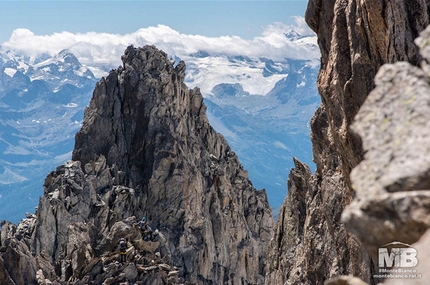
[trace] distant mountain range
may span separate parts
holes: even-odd
[[[256,57],[217,52],[210,50],[200,50],[192,53],[176,53],[171,55],[172,61],[184,60],[187,65],[186,83],[191,88],[199,86],[204,94],[211,125],[225,136],[233,150],[237,153],[255,186],[266,189],[272,207],[281,206],[286,194],[286,182],[289,170],[293,166],[292,155],[309,164],[313,164],[308,122],[320,102],[315,83],[318,69],[314,53],[308,60],[286,58],[277,61],[269,57]],[[43,181],[47,173],[70,158],[74,143],[74,135],[81,126],[85,106],[89,103],[95,83],[114,66],[102,65],[96,60],[90,61],[82,56],[82,49],[76,50],[76,45],[54,54],[48,52],[29,55],[21,50],[11,48],[6,45],[0,47],[0,218],[18,222],[26,212],[33,212],[43,189]],[[301,35],[295,31],[282,34],[285,40],[313,51],[317,50],[314,35]],[[86,45],[87,49],[91,50],[91,46]]]
[[[288,70],[283,70],[285,77],[279,80],[270,92],[262,96],[250,94],[244,91],[240,84],[219,84],[214,86],[211,96],[207,97],[205,102],[208,107],[208,116],[213,127],[225,136],[232,148],[237,154],[248,171],[252,181],[257,188],[263,188],[267,189],[270,204],[275,207],[281,204],[286,194],[286,182],[289,171],[293,166],[292,156],[296,156],[307,163],[312,165],[312,155],[308,124],[319,103],[319,99],[315,83],[317,70],[308,66],[302,61],[292,61]]]
[[[44,56],[31,62],[26,58],[9,52],[1,54],[0,67],[0,150],[1,154],[0,163],[0,219],[19,220],[26,211],[33,212],[39,197],[43,192],[43,181],[49,171],[54,170],[56,166],[70,158],[74,142],[74,134],[80,129],[84,108],[89,102],[96,79],[90,70],[83,67],[74,55],[66,51],[62,51],[55,56],[48,58]]]

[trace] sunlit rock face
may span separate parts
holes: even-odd
[[[180,61],[175,67],[165,53],[152,46],[140,48],[128,47],[122,59],[124,64],[97,83],[90,104],[85,111],[83,126],[77,134],[72,160],[49,174],[44,183],[44,193],[35,216],[25,220],[26,227],[6,224],[2,227],[2,245],[7,250],[1,255],[4,260],[15,255],[17,264],[30,264],[25,285],[58,280],[66,282],[93,282],[101,285],[106,279],[110,282],[144,282],[141,284],[179,284],[186,281],[196,284],[219,284],[225,282],[236,284],[243,282],[262,284],[264,280],[265,250],[272,235],[273,220],[265,192],[254,189],[237,157],[220,134],[216,133],[208,123],[202,97],[198,88],[191,90],[184,85],[185,63]],[[158,230],[158,235],[150,242],[143,241],[138,230],[133,226],[141,216],[146,216],[152,228]],[[120,237],[128,238],[127,264],[117,264],[115,256],[117,243]],[[15,280],[22,275],[8,270],[6,262],[0,268],[6,277]],[[22,248],[6,246],[12,243],[18,243]]]
[[[408,60],[413,65],[418,65],[422,57],[418,54],[418,48],[413,41],[429,22],[427,1],[340,1],[309,0],[306,15],[306,21],[317,34],[321,53],[321,64],[317,83],[322,102],[311,122],[314,160],[317,166],[317,172],[311,177],[303,165],[297,162],[289,177],[290,190],[279,215],[275,238],[269,247],[266,284],[323,284],[325,280],[340,275],[356,275],[371,284],[378,282],[373,277],[374,263],[371,257],[371,248],[366,248],[354,234],[363,237],[362,241],[366,243],[372,239],[372,234],[365,230],[360,231],[354,221],[348,222],[348,218],[341,219],[343,210],[350,204],[354,198],[358,200],[371,194],[359,194],[355,186],[359,179],[363,185],[373,182],[362,171],[367,164],[355,172],[357,179],[351,184],[350,171],[364,159],[363,147],[367,150],[368,140],[363,137],[363,145],[360,136],[350,130],[350,126],[371,90],[375,87],[374,78],[382,64]],[[364,224],[376,231],[380,228],[364,221],[359,228],[365,229]],[[361,133],[374,132],[368,124],[360,132],[357,125],[356,130]],[[382,210],[373,208],[370,212]],[[361,219],[358,213],[354,218]],[[386,219],[391,217],[385,212]],[[375,152],[372,157],[381,154]],[[348,232],[343,222],[347,223]],[[375,191],[367,188],[366,191]],[[379,109],[386,107],[381,105]]]

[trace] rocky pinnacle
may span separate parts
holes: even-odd
[[[91,281],[95,284],[119,284],[123,282],[136,282],[140,284],[178,284],[186,282],[193,284],[263,284],[265,272],[265,251],[272,234],[273,220],[265,191],[254,189],[244,169],[222,135],[215,132],[208,122],[202,96],[198,88],[190,90],[183,82],[186,67],[184,62],[173,63],[164,52],[152,46],[137,48],[129,46],[122,57],[123,65],[98,82],[89,105],[86,109],[82,128],[77,134],[72,160],[49,174],[44,183],[44,193],[35,216],[30,216],[17,226],[5,222],[2,228],[0,263],[0,277],[22,284],[48,284],[61,281],[65,284],[86,284]],[[150,242],[143,242],[134,225],[142,216],[146,216],[151,226],[159,234]],[[116,243],[121,236],[128,239],[127,265],[114,263]]]

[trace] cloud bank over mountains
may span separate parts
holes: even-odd
[[[3,52],[11,51],[28,56],[30,60],[34,60],[42,54],[53,55],[64,49],[70,50],[79,60],[83,64],[89,67],[97,77],[104,76],[106,72],[120,64],[120,57],[128,45],[142,46],[148,44],[154,45],[163,50],[171,56],[176,56],[187,61],[187,56],[203,51],[213,56],[221,55],[238,56],[245,56],[252,59],[265,58],[281,63],[287,59],[297,59],[310,60],[311,64],[319,64],[319,51],[316,45],[316,37],[306,24],[302,17],[295,17],[296,24],[292,26],[279,23],[275,23],[264,28],[262,35],[251,40],[243,39],[237,36],[205,37],[207,36],[183,34],[165,25],[159,25],[155,27],[142,28],[133,33],[121,35],[115,34],[90,32],[86,33],[76,33],[64,32],[47,35],[36,35],[28,29],[16,29],[8,41],[1,44]]]

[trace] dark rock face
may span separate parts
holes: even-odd
[[[335,0],[331,1],[309,0],[306,16],[306,21],[317,34],[322,57],[317,85],[322,99],[322,105],[316,112],[311,122],[314,161],[318,164],[316,174],[308,179],[307,183],[297,183],[297,172],[301,180],[308,176],[301,166],[292,171],[289,180],[292,186],[280,215],[291,212],[286,208],[300,203],[303,211],[292,211],[292,217],[288,219],[279,219],[275,236],[290,232],[295,243],[279,242],[274,239],[269,247],[269,262],[267,266],[268,277],[265,284],[279,284],[286,281],[290,284],[321,284],[329,278],[340,275],[356,275],[370,283],[374,283],[372,271],[374,267],[371,257],[355,236],[347,232],[341,220],[341,215],[344,208],[351,203],[355,195],[349,175],[351,171],[363,158],[362,143],[360,137],[350,131],[350,125],[374,85],[373,79],[382,64],[405,60],[416,66],[422,60],[413,41],[429,22],[427,1],[393,1],[383,0],[349,1]],[[303,231],[290,231],[291,221],[302,221],[306,225]],[[285,258],[284,253],[293,252],[291,260],[283,263],[277,261]]]
[[[16,226],[2,226],[2,247],[7,251],[0,255],[3,260],[16,253],[18,261],[29,263],[28,282],[15,281],[18,277],[1,263],[0,273],[20,284],[36,284],[90,282],[97,284],[119,284],[123,282],[135,282],[139,284],[179,284],[187,281],[193,284],[241,284],[245,283],[260,284],[264,282],[265,250],[272,235],[273,220],[265,192],[254,190],[245,171],[223,137],[215,132],[208,123],[202,97],[198,89],[189,90],[184,83],[185,64],[181,61],[175,68],[165,54],[150,45],[142,48],[128,47],[123,58],[123,65],[97,83],[90,105],[86,110],[82,129],[77,133],[73,161],[59,167],[46,178],[44,195],[40,201],[36,216]],[[153,229],[158,229],[158,234],[152,242],[143,241],[138,230],[132,226],[142,215],[147,217]],[[114,263],[118,258],[115,250],[120,237],[128,238],[127,264]],[[29,224],[23,232],[27,234],[20,238],[17,231],[23,223]],[[17,242],[23,249],[15,247],[12,253],[6,243]]]

